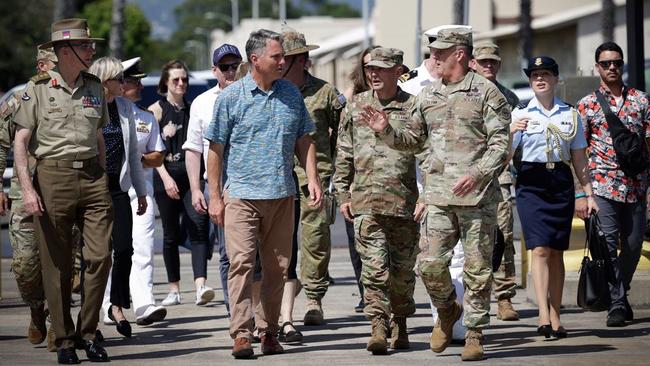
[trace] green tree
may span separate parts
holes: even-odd
[[[124,9],[124,18],[123,51],[124,59],[140,56],[143,57],[143,65],[147,65],[149,57],[144,57],[149,55],[154,46],[150,36],[151,31],[151,27],[142,10],[136,4],[127,4]],[[87,19],[92,36],[107,39],[98,47],[96,58],[110,54],[109,45],[111,26],[112,0],[97,0],[87,4],[82,10],[79,16]]]
[[[54,6],[53,0],[32,0],[30,1],[0,1],[0,50],[0,91],[5,91],[18,84],[27,82],[30,77],[35,74],[35,61],[37,45],[50,40],[50,27]]]

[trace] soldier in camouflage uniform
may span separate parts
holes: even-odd
[[[45,319],[46,315],[44,308],[45,302],[38,246],[34,234],[32,216],[27,214],[23,208],[21,188],[16,175],[11,179],[11,186],[8,198],[11,202],[11,211],[9,223],[9,237],[12,247],[12,269],[15,275],[19,291],[24,302],[30,307],[31,317],[27,337],[32,344],[41,344],[47,335]],[[14,137],[15,129],[12,120],[20,105],[19,97],[23,92],[15,92],[0,108],[0,176],[2,176],[6,167],[7,155]],[[57,60],[53,50],[38,50],[36,59],[38,71],[47,71],[54,67]],[[4,192],[0,191],[0,213],[5,214],[8,204]]]
[[[341,112],[345,103],[345,99],[334,86],[313,76],[306,70],[309,59],[308,52],[320,46],[306,44],[304,35],[289,27],[284,26],[283,31],[283,46],[285,53],[285,78],[293,82],[300,90],[309,113],[315,125],[315,130],[311,135],[315,143],[318,174],[321,180],[323,192],[327,192],[334,169],[333,162],[334,153],[332,149],[335,144]],[[307,177],[305,171],[296,160],[295,169],[300,188],[300,220],[301,226],[300,249],[300,276],[304,290],[308,300],[304,321],[304,325],[321,325],[324,321],[321,301],[329,287],[328,272],[331,250],[331,240],[330,227],[333,217],[331,213],[333,202],[331,195],[325,193],[322,207],[311,207],[307,183]],[[283,322],[287,320],[283,315]]]
[[[461,317],[463,307],[457,302],[448,267],[453,254],[452,249],[458,240],[462,239],[465,256],[464,273],[464,323],[467,327],[464,350],[461,355],[462,360],[479,360],[484,358],[482,329],[489,324],[490,293],[492,280],[492,261],[493,239],[496,222],[496,204],[502,199],[496,176],[506,162],[509,143],[510,106],[495,85],[481,76],[469,71],[468,63],[471,58],[472,33],[463,29],[448,29],[439,31],[437,40],[431,43],[441,79],[428,86],[419,94],[411,119],[404,128],[395,128],[389,124],[385,112],[366,107],[363,120],[389,145],[401,150],[409,149],[426,141],[429,154],[425,183],[425,202],[428,206],[426,236],[420,245],[421,252],[419,267],[422,279],[439,315],[431,336],[430,345],[434,352],[443,352],[451,341],[454,322]]]
[[[494,280],[494,287],[493,291],[498,302],[497,318],[506,321],[514,321],[519,319],[519,315],[514,309],[511,302],[516,293],[516,276],[514,259],[515,251],[513,239],[513,207],[511,194],[512,178],[510,169],[508,165],[499,176],[498,180],[503,199],[497,206],[497,217],[498,231],[496,239],[495,248],[499,246],[503,247],[503,257],[497,271],[493,272]],[[498,45],[488,42],[474,46],[473,59],[470,63],[470,67],[480,75],[493,82],[505,97],[512,109],[516,108],[519,103],[518,97],[511,91],[497,81],[497,77],[501,63]]]
[[[410,347],[406,327],[406,317],[416,312],[413,297],[415,281],[414,266],[418,251],[418,223],[412,218],[418,196],[416,181],[414,152],[419,146],[403,151],[392,149],[369,128],[358,123],[367,106],[386,112],[390,124],[401,130],[410,118],[410,111],[414,107],[415,97],[401,90],[397,85],[404,52],[395,49],[382,47],[371,50],[371,59],[366,65],[370,73],[371,90],[355,95],[346,107],[345,116],[339,130],[334,180],[341,212],[347,220],[354,220],[356,248],[362,260],[362,282],[364,286],[365,313],[372,322],[371,337],[366,348],[374,354],[383,354],[387,353],[388,321],[391,316],[391,347],[396,350]]]

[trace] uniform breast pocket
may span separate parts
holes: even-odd
[[[59,136],[65,135],[67,128],[69,118],[69,114],[67,110],[57,109],[57,110],[46,113],[44,117],[47,122],[47,129],[49,134]]]
[[[544,131],[546,126],[542,122],[533,120],[530,120],[527,125],[525,132],[526,135],[533,135],[541,133]]]
[[[99,120],[102,116],[101,112],[100,112],[99,108],[87,107],[83,109],[83,113],[84,117],[88,119],[90,122],[94,123],[96,127],[99,125]]]
[[[569,134],[573,132],[574,126],[574,125],[573,121],[561,121],[558,126],[561,132]]]

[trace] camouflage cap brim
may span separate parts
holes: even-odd
[[[366,66],[370,66],[382,68],[390,68],[396,65],[397,65],[397,63],[383,60],[372,60],[367,63],[366,62]]]
[[[429,44],[429,48],[441,49],[441,50],[450,48],[456,45],[456,43],[443,41],[439,39],[436,39],[436,40],[432,42]]]
[[[476,60],[481,60],[490,59],[498,61],[502,61],[501,60],[500,56],[492,54],[483,54],[475,57]]]

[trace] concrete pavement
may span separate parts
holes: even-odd
[[[258,345],[254,346],[257,358],[250,361],[235,361],[230,354],[232,342],[228,335],[228,321],[219,289],[215,301],[204,307],[195,307],[190,258],[188,254],[181,255],[183,301],[181,305],[168,308],[168,316],[165,321],[146,327],[135,326],[133,313],[126,310],[126,315],[132,322],[134,336],[130,339],[121,338],[113,326],[99,325],[106,338],[105,344],[114,365],[230,365],[234,364],[301,365],[401,365],[460,364],[461,345],[452,345],[442,354],[433,354],[428,347],[432,323],[426,292],[419,280],[416,289],[417,313],[408,320],[412,349],[400,352],[392,352],[387,356],[371,356],[365,349],[370,327],[364,316],[353,312],[353,307],[359,300],[347,249],[338,248],[333,250],[330,271],[336,282],[330,289],[323,302],[327,324],[322,327],[304,327],[301,322],[306,300],[303,293],[298,296],[294,313],[296,324],[304,335],[303,345],[285,346],[286,353],[282,355],[262,356]],[[537,309],[526,300],[526,291],[522,289],[514,299],[515,306],[523,318],[516,322],[502,322],[493,317],[497,306],[492,306],[491,327],[485,331],[487,359],[480,364],[490,365],[648,365],[648,351],[650,347],[650,309],[635,310],[636,321],[624,328],[605,328],[605,313],[585,313],[578,309],[564,309],[563,322],[569,333],[569,339],[545,341],[535,333]],[[2,259],[2,277],[3,299],[0,303],[0,365],[44,365],[56,363],[56,355],[45,350],[45,343],[34,347],[26,340],[26,329],[29,319],[29,311],[20,300],[13,275],[8,273],[9,259]],[[155,292],[156,300],[161,301],[167,291],[162,256],[156,254]],[[209,277],[208,284],[218,288],[217,260],[209,263]],[[84,351],[77,352],[83,363],[87,363]]]

